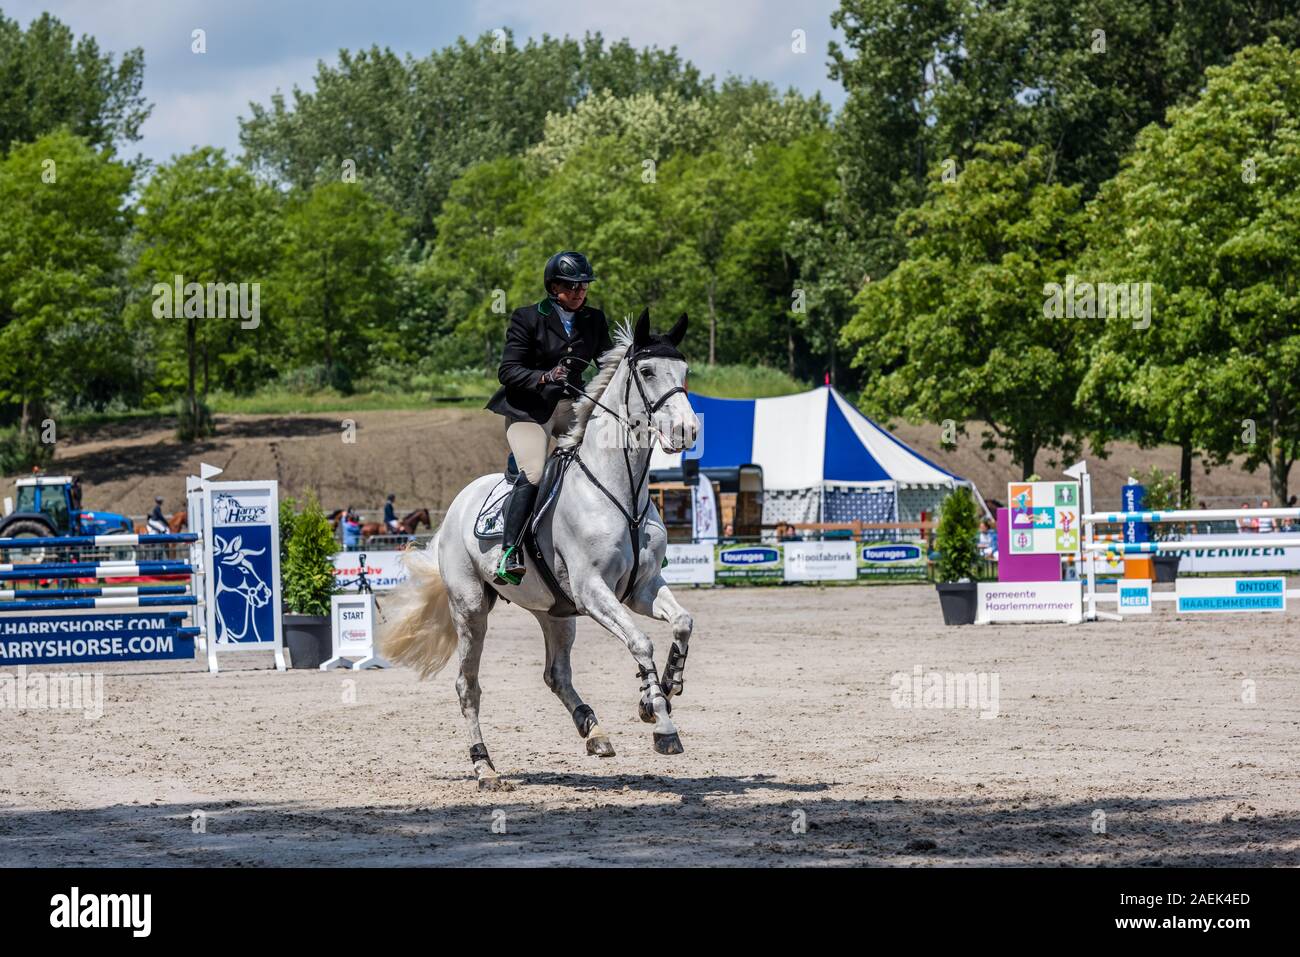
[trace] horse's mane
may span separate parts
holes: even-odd
[[[573,448],[581,445],[590,418],[597,407],[592,399],[600,400],[613,378],[621,362],[632,345],[633,333],[630,320],[626,319],[621,323],[617,324],[612,332],[613,346],[599,357],[599,371],[587,385],[584,396],[574,400],[572,408],[573,421],[567,430],[557,439],[558,448]]]

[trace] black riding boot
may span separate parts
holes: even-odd
[[[504,551],[496,573],[498,582],[517,586],[526,572],[522,550],[522,536],[533,509],[539,486],[527,482],[521,475],[515,484],[505,508],[503,539]]]

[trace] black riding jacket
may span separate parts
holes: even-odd
[[[551,417],[558,402],[568,393],[562,386],[554,384],[539,385],[542,374],[555,368],[565,357],[575,357],[593,365],[601,354],[613,347],[604,313],[586,304],[573,315],[572,336],[567,334],[552,301],[548,298],[516,310],[511,316],[498,374],[502,387],[490,399],[485,408],[514,419],[528,419],[544,425]],[[569,382],[581,388],[583,370],[588,367],[582,362],[573,362]]]

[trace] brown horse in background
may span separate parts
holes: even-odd
[[[422,524],[428,528],[433,528],[427,507],[412,511],[402,518],[398,524],[401,533],[414,534]],[[382,522],[370,522],[362,525],[360,535],[364,538],[381,535],[392,534]]]
[[[188,515],[187,510],[182,510],[173,514],[167,521],[169,533],[179,533],[185,530],[188,520]],[[134,530],[135,534],[152,534],[146,522],[145,524],[141,524],[135,525]]]

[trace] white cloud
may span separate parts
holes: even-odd
[[[245,67],[233,74],[226,82],[182,89],[160,90],[147,88],[146,92],[155,103],[154,110],[142,130],[149,157],[160,161],[203,144],[224,148],[234,157],[240,152],[238,137],[240,116],[249,117],[249,101],[267,104],[277,89],[289,95],[294,84],[308,87],[315,70],[316,57],[298,57],[259,67]]]

